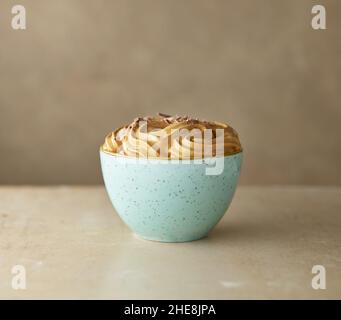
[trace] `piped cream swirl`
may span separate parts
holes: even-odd
[[[172,116],[161,114],[155,117],[136,118],[131,124],[119,128],[107,135],[103,144],[101,150],[107,153],[136,157],[149,158],[172,159],[197,159],[215,156],[225,156],[240,153],[242,149],[237,132],[231,126],[219,122],[194,119],[189,117]]]

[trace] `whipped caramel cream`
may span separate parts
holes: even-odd
[[[209,157],[232,155],[241,152],[242,149],[237,132],[227,124],[214,121],[208,121],[191,118],[187,116],[172,116],[160,113],[156,117],[150,117],[136,118],[132,123],[119,128],[107,135],[104,143],[101,147],[102,151],[108,153],[135,157],[167,159],[199,159]]]

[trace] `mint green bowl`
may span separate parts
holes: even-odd
[[[220,174],[207,174],[212,165],[212,159],[188,160],[161,160],[139,159],[118,155],[113,155],[100,151],[101,166],[106,189],[113,205],[120,217],[134,233],[145,239],[166,242],[182,242],[195,240],[205,237],[224,215],[230,204],[236,189],[242,161],[242,153],[220,158],[223,167]]]

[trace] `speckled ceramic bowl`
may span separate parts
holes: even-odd
[[[207,167],[212,165],[209,159],[190,161],[136,159],[118,155],[107,154],[101,151],[100,156],[103,175],[106,188],[113,205],[124,222],[130,227],[133,232],[144,239],[167,242],[180,242],[196,240],[206,236],[224,215],[233,197],[238,181],[242,159],[242,153],[220,158],[223,162],[222,173],[207,175]]]

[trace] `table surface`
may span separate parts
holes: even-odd
[[[189,243],[159,243],[137,239],[123,223],[113,209],[103,187],[66,187],[14,187],[2,186],[0,190],[0,298],[46,298],[156,299],[208,299],[251,298],[255,299],[306,298],[341,298],[341,188],[331,187],[240,187],[228,212],[207,238]],[[313,265],[324,265],[326,272],[326,289],[314,290],[311,285]],[[14,276],[11,272],[14,265],[23,265],[26,271],[26,290],[14,290],[11,285]]]

